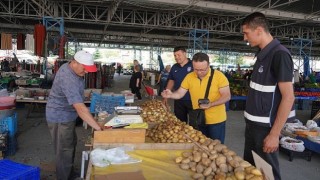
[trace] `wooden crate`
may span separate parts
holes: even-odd
[[[146,129],[106,129],[108,130],[100,131],[94,131],[94,133],[93,144],[98,143],[145,143]]]

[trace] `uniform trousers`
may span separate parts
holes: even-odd
[[[265,127],[257,125],[253,122],[246,122],[245,137],[244,159],[253,165],[255,164],[251,150],[252,150],[256,153],[268,163],[272,166],[273,173],[275,180],[281,180],[280,170],[279,166],[278,155],[279,151],[277,151],[273,153],[267,153],[263,152],[263,142],[265,138],[269,133],[271,129],[270,127]]]

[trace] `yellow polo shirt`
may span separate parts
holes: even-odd
[[[201,80],[197,77],[196,73],[194,72],[189,73],[184,79],[181,85],[181,87],[187,90],[189,90],[193,107],[193,109],[197,109],[199,108],[198,101],[199,99],[203,99],[205,95],[207,84],[211,73],[211,69],[210,69],[206,76]],[[219,89],[230,85],[227,79],[223,73],[215,69],[208,97],[211,103],[219,99],[220,97]],[[211,107],[211,108],[205,110],[206,120],[206,124],[215,124],[220,123],[226,120],[227,116],[226,115],[226,109],[225,104],[221,104],[221,105]]]

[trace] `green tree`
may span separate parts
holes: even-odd
[[[237,56],[236,57],[236,64],[243,65],[244,63],[244,59],[243,55],[239,55]]]
[[[230,60],[229,56],[222,54],[217,55],[219,56],[215,56],[214,62],[217,62],[221,64],[227,64],[231,61]]]
[[[93,55],[94,57],[94,59],[98,59],[102,57],[101,56],[99,49],[96,49]]]

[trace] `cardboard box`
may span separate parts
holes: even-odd
[[[146,129],[106,129],[108,130],[100,131],[94,131],[94,134],[93,143],[145,143]]]

